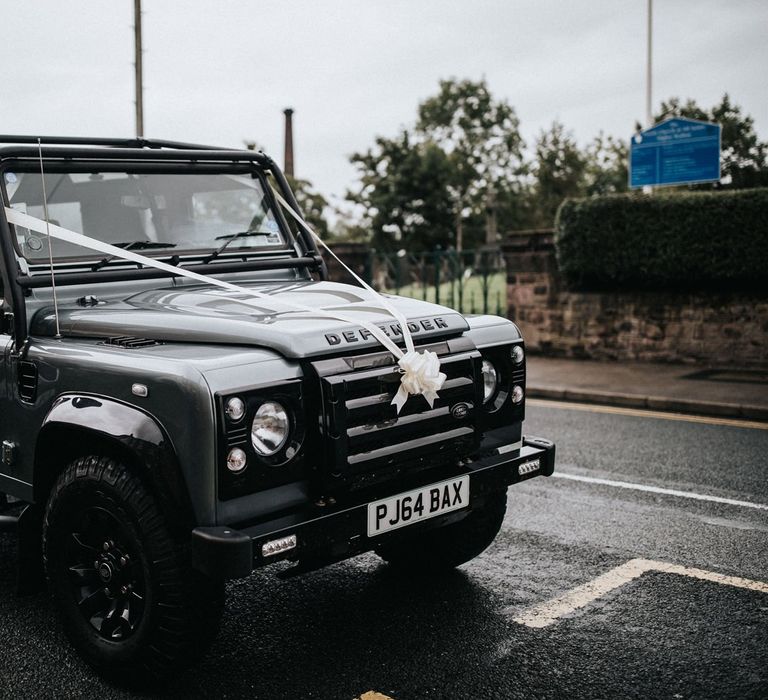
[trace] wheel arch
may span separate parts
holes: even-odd
[[[180,536],[187,536],[196,524],[193,507],[175,450],[165,430],[153,416],[134,406],[101,396],[68,393],[57,398],[43,422],[35,447],[33,490],[34,502],[43,506],[56,480],[65,467],[77,457],[91,455],[110,456],[134,469],[144,481],[164,514],[172,531]]]

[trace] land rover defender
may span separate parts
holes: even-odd
[[[386,297],[408,323],[405,330],[368,289],[327,280],[327,268],[309,228],[285,209],[300,209],[280,168],[264,153],[150,140],[0,136],[0,267],[2,287],[0,450],[0,527],[19,533],[19,588],[30,591],[47,578],[67,637],[92,667],[119,680],[159,677],[193,663],[213,640],[223,607],[225,582],[271,564],[281,577],[290,577],[372,550],[395,569],[432,575],[467,562],[489,546],[502,525],[509,485],[553,472],[555,448],[551,441],[523,436],[526,364],[523,339],[512,321],[488,315],[465,317],[451,309],[412,299]],[[392,402],[402,377],[396,359],[364,327],[373,324],[401,346],[407,329],[418,349],[436,353],[445,379],[432,406],[423,395],[411,395],[399,412]],[[206,277],[253,291],[254,297],[205,282]],[[88,236],[69,240],[52,230]],[[111,245],[112,254],[99,251],[98,242]]]

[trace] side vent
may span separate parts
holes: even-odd
[[[20,398],[25,402],[32,403],[36,400],[38,383],[38,372],[36,364],[30,361],[20,361],[18,367],[18,387]]]
[[[104,344],[110,346],[117,346],[131,349],[149,347],[163,344],[159,341],[150,339],[127,336],[119,336],[104,339]]]

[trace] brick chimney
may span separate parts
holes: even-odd
[[[292,125],[292,115],[294,110],[291,108],[284,109],[285,121],[285,133],[284,156],[284,171],[285,175],[292,177],[294,176],[294,161],[293,148]]]

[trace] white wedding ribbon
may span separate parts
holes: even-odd
[[[5,206],[6,217],[9,223],[82,247],[97,251],[109,256],[167,272],[175,276],[181,276],[251,297],[277,302],[291,311],[299,311],[317,314],[363,327],[395,356],[402,373],[401,385],[392,402],[399,413],[410,394],[422,394],[431,407],[446,378],[439,370],[439,360],[436,354],[428,351],[416,352],[406,318],[353,272],[321,241],[322,245],[368,290],[376,296],[376,301],[399,321],[407,351],[403,352],[382,329],[370,322],[350,316],[340,311],[312,307],[283,299],[176,266],[106,243],[85,235],[45,221]],[[283,205],[315,239],[320,239],[304,221],[278,196]],[[262,310],[259,306],[246,299],[236,299],[240,303]]]

